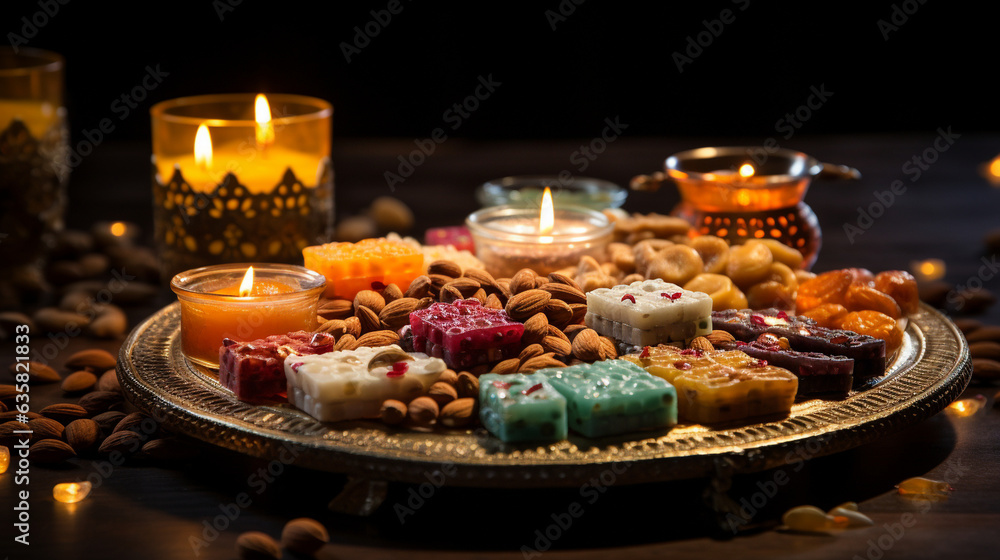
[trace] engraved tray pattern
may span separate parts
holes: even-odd
[[[180,310],[176,303],[163,308],[134,329],[120,351],[117,373],[127,399],[174,430],[218,446],[264,458],[276,458],[283,448],[295,454],[295,465],[375,479],[416,483],[426,481],[425,474],[452,463],[455,468],[447,483],[469,486],[510,487],[578,486],[613,466],[620,484],[703,477],[723,468],[747,472],[762,470],[800,460],[796,452],[808,451],[810,457],[830,454],[864,444],[939,412],[962,393],[971,378],[971,363],[965,338],[945,316],[926,306],[909,319],[904,344],[885,377],[841,400],[808,400],[796,403],[789,417],[746,425],[709,428],[698,425],[680,425],[671,430],[638,433],[595,440],[573,435],[567,441],[546,445],[507,445],[479,430],[438,430],[424,433],[389,427],[373,420],[324,424],[286,404],[256,405],[242,402],[218,384],[213,372],[190,364],[180,351]]]

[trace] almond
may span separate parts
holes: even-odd
[[[570,323],[573,324],[584,324],[586,314],[588,309],[586,304],[569,304],[571,310],[573,314]]]
[[[555,326],[550,324],[546,329],[547,335],[555,336],[560,338],[570,343],[570,341],[567,335],[559,328]]]
[[[982,341],[969,344],[969,349],[971,357],[975,359],[981,359],[1000,360],[1000,343],[992,341]]]
[[[412,280],[408,288],[404,293],[404,296],[418,299],[430,296],[431,284],[429,276],[425,275],[421,275]]]
[[[130,455],[140,449],[142,445],[142,439],[140,435],[130,430],[124,430],[122,431],[117,431],[106,438],[100,445],[98,451],[102,454],[108,454],[116,451],[124,455]]]
[[[241,534],[237,537],[235,545],[238,558],[249,560],[279,559],[281,556],[281,549],[277,541],[265,533],[257,531],[249,531]]]
[[[541,355],[545,352],[541,344],[539,343],[535,343],[527,346],[523,348],[518,357],[518,359],[522,362],[533,357]]]
[[[384,300],[387,304],[391,302],[399,299],[404,297],[403,293],[399,286],[394,283],[389,283],[381,292]]]
[[[551,272],[548,276],[550,283],[545,286],[549,288],[555,283],[567,286],[574,289],[582,294],[582,289],[574,280],[565,274],[557,272]],[[584,301],[580,303],[583,303],[587,302],[584,295]]]
[[[92,372],[85,370],[81,370],[72,373],[62,380],[61,388],[64,392],[71,393],[76,393],[89,390],[95,386],[98,380],[97,376]]]
[[[366,333],[381,329],[381,323],[376,312],[368,307],[362,306],[356,308],[355,315],[359,321],[361,334]]]
[[[100,391],[104,391],[121,393],[122,391],[119,381],[117,377],[117,373],[115,369],[109,369],[99,377],[97,384],[97,389]]]
[[[30,411],[23,413],[20,412],[15,409],[0,413],[0,423],[7,422],[18,419],[18,417],[25,417],[29,420],[43,417],[42,415],[34,411]]]
[[[461,293],[463,298],[468,298],[473,297],[476,292],[482,288],[481,284],[473,278],[465,277],[460,277],[449,282],[444,286],[451,286],[457,289]]]
[[[400,423],[407,417],[407,405],[400,401],[392,399],[384,401],[379,412],[379,416],[384,423],[388,425],[395,425]]]
[[[10,384],[0,384],[0,401],[9,402],[13,403],[16,399],[16,395],[20,393],[15,386]]]
[[[954,320],[954,324],[966,335],[975,330],[983,326],[982,321],[972,318],[959,318]]]
[[[32,318],[34,322],[41,331],[56,332],[61,332],[71,328],[73,330],[86,328],[90,322],[90,318],[80,314],[60,310],[60,309],[50,307],[41,309],[34,313]]]
[[[329,320],[318,321],[318,326],[314,332],[323,333],[332,335],[336,339],[343,335],[345,331],[346,325],[345,321],[340,319],[333,319]]]
[[[439,295],[444,286],[453,279],[452,277],[439,274],[429,274],[428,277],[430,279],[429,294],[430,296]]]
[[[438,382],[442,382],[454,386],[458,379],[458,375],[455,371],[450,369],[446,369],[438,378]]]
[[[126,415],[124,412],[118,411],[108,411],[94,416],[92,419],[100,428],[103,432],[108,434],[112,433],[118,424]]]
[[[995,341],[1000,342],[1000,326],[996,325],[984,325],[965,335],[968,342],[971,343],[983,341]]]
[[[416,308],[418,300],[414,298],[408,298],[402,297],[387,304],[379,314],[379,319],[384,327],[390,330],[397,330],[408,324],[410,315]]]
[[[478,300],[484,307],[487,302],[488,298],[487,292],[483,288],[479,288],[476,292],[472,294],[471,298]]]
[[[329,541],[329,534],[323,525],[311,518],[296,518],[287,522],[282,530],[281,543],[283,547],[294,553],[305,555],[312,555]]]
[[[327,320],[336,319],[343,319],[353,314],[353,305],[352,301],[341,299],[334,299],[332,300],[325,300],[320,303],[317,311],[318,315]]]
[[[36,441],[44,439],[62,439],[64,431],[63,425],[56,421],[49,418],[42,417],[30,420],[28,423],[29,428],[33,431],[32,440]]]
[[[553,353],[548,353],[533,357],[522,363],[518,371],[521,373],[530,373],[542,368],[560,368],[565,367],[564,363],[554,358]]]
[[[339,338],[334,346],[334,351],[353,350],[358,347],[357,339],[353,335],[349,334],[345,334]]]
[[[549,323],[554,326],[561,329],[570,323],[573,317],[573,311],[567,303],[561,300],[556,299],[552,299],[544,305],[543,312],[548,318]]]
[[[714,346],[708,338],[701,336],[692,339],[689,345],[689,348],[700,351],[705,352],[710,352],[715,350]]]
[[[460,398],[448,403],[441,409],[439,420],[443,426],[453,428],[463,427],[469,424],[473,421],[477,403],[477,399],[473,398]]]
[[[29,425],[15,420],[0,423],[0,445],[4,445],[9,447],[15,445],[19,439],[30,439],[32,434],[18,434],[14,432],[29,431],[30,429]]]
[[[80,419],[72,421],[65,427],[64,434],[66,441],[74,450],[77,454],[81,454],[94,447],[99,439],[101,429],[96,421],[89,419]]]
[[[465,299],[460,291],[457,287],[447,284],[441,288],[438,300],[444,303],[451,303]]]
[[[11,375],[15,376],[19,374],[28,373],[28,382],[35,383],[52,383],[61,381],[60,375],[51,367],[45,364],[38,362],[30,361],[28,362],[14,362],[9,368]]]
[[[978,379],[983,380],[994,381],[1000,379],[1000,362],[990,359],[972,358],[973,376]]]
[[[525,291],[530,290],[535,288],[535,279],[537,275],[533,270],[525,268],[520,270],[510,279],[509,286],[509,290],[512,295],[520,294]]]
[[[547,316],[543,313],[537,313],[524,322],[524,331],[522,335],[522,344],[528,345],[538,343],[548,334],[548,328],[549,324]]]
[[[475,268],[471,268],[466,270],[465,269],[463,276],[477,281],[481,287],[491,292],[497,292],[501,291],[500,287],[494,277],[488,272],[484,270]]]
[[[77,419],[87,417],[87,410],[78,404],[64,403],[58,403],[42,408],[39,412],[44,416],[60,422],[64,425]]]
[[[75,456],[76,454],[72,447],[67,443],[57,439],[43,439],[31,445],[29,452],[32,461],[49,464],[58,463]]]
[[[705,337],[709,343],[713,345],[713,347],[728,343],[735,342],[735,337],[730,333],[726,331],[717,329],[705,336]]]
[[[351,316],[344,319],[344,333],[345,335],[349,334],[356,338],[360,336],[362,332],[361,323],[360,319],[355,316]]]
[[[438,381],[431,385],[427,392],[427,396],[433,399],[439,406],[443,406],[457,398],[457,390],[451,385],[441,381]]]
[[[479,383],[478,378],[468,372],[460,372],[455,385],[459,398],[474,398],[478,399],[479,395]]]
[[[369,309],[377,314],[382,310],[385,305],[385,301],[382,295],[373,290],[360,290],[355,296],[353,303],[356,316],[359,308],[364,307]]]
[[[617,358],[618,354],[616,345],[614,341],[607,337],[601,335],[600,339],[601,345],[601,359],[604,360]]]
[[[408,406],[407,415],[409,419],[419,426],[429,426],[435,422],[440,412],[439,406],[436,401],[429,397],[425,396],[421,396],[410,402]]]
[[[378,330],[366,333],[356,340],[358,347],[377,347],[395,344],[399,341],[399,337],[397,333],[391,330]]]
[[[110,391],[94,391],[83,396],[79,399],[78,404],[87,411],[88,416],[93,416],[107,411],[113,406],[121,402],[122,398],[121,393]]]
[[[87,369],[91,371],[104,371],[116,367],[116,358],[111,353],[101,349],[87,349],[75,353],[68,358],[65,363],[65,367],[72,369]]]
[[[544,310],[551,297],[549,293],[539,289],[528,289],[510,297],[505,308],[509,316],[513,319],[519,321],[523,321]]]
[[[510,359],[502,360],[493,366],[491,373],[504,374],[516,373],[520,365],[520,360],[517,358],[512,358]]]
[[[458,278],[462,276],[462,268],[456,263],[449,260],[437,260],[430,263],[427,270],[429,277],[436,274],[454,278]]]
[[[496,293],[490,293],[487,297],[484,307],[491,309],[499,310],[504,308],[503,303],[500,298]]]
[[[572,354],[579,359],[586,362],[592,362],[601,360],[601,344],[600,337],[597,332],[589,328],[585,328],[574,334],[572,345]]]
[[[554,336],[547,336],[542,339],[541,345],[544,350],[560,356],[567,356],[572,354],[572,347],[570,341]]]
[[[583,304],[587,303],[586,295],[579,289],[563,283],[557,282],[549,282],[542,289],[550,293],[554,299],[563,301],[568,304],[576,303]]]

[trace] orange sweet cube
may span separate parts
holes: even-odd
[[[405,244],[381,238],[370,238],[355,243],[337,242],[303,248],[304,266],[324,275],[327,280],[325,297],[352,300],[359,291],[367,289],[378,289],[393,282],[404,292],[413,279],[422,274],[423,260],[422,252]]]

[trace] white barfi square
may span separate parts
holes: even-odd
[[[631,284],[593,290],[587,293],[587,313],[584,319],[587,325],[602,334],[626,343],[639,346],[688,341],[695,337],[710,333],[712,329],[711,314],[713,303],[711,297],[704,293],[685,290],[678,286],[658,279],[633,282]]]

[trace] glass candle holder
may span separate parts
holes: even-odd
[[[522,268],[529,268],[542,275],[565,268],[577,265],[583,256],[599,258],[612,238],[613,224],[600,212],[580,207],[558,207],[554,209],[552,230],[544,233],[539,230],[539,208],[506,205],[482,209],[468,216],[466,224],[473,238],[477,256],[484,264],[487,270],[496,277],[511,277]]]
[[[68,135],[63,104],[63,81],[64,61],[62,55],[44,50],[0,48],[0,260],[5,266],[40,265],[53,242],[55,234],[63,229],[66,200],[66,185],[69,173],[68,156]]]
[[[159,103],[151,108],[153,153],[154,235],[161,252],[167,278],[181,270],[217,263],[248,261],[300,263],[302,248],[331,241],[334,212],[333,171],[330,159],[333,108],[324,100],[296,95],[274,94],[263,96],[251,94],[226,94],[180,98]]]
[[[225,338],[241,341],[249,341],[272,335],[283,334],[300,330],[312,331],[316,324],[318,302],[327,282],[322,275],[299,266],[262,263],[240,264],[234,263],[205,267],[187,271],[172,277],[171,288],[176,293],[181,306],[181,345],[183,353],[190,361],[209,368],[218,369],[219,350]],[[247,295],[240,295],[240,287],[250,266],[253,266],[253,284]]]
[[[609,181],[587,177],[574,177],[566,181],[556,176],[509,176],[486,182],[477,188],[476,198],[483,207],[506,205],[523,205],[538,208],[545,188],[550,187],[555,206],[581,206],[595,210],[622,207],[627,197],[627,190]]]
[[[803,267],[808,269],[816,260],[821,244],[821,230],[815,213],[803,200],[813,177],[859,179],[860,174],[856,169],[823,163],[804,153],[786,149],[769,150],[753,147],[705,147],[672,154],[665,162],[665,172],[633,179],[632,188],[640,190],[655,190],[661,182],[672,181],[679,190],[682,200],[673,211],[673,215],[684,218],[691,223],[695,233],[715,235],[736,244],[751,239],[775,239],[800,251],[804,256]]]

